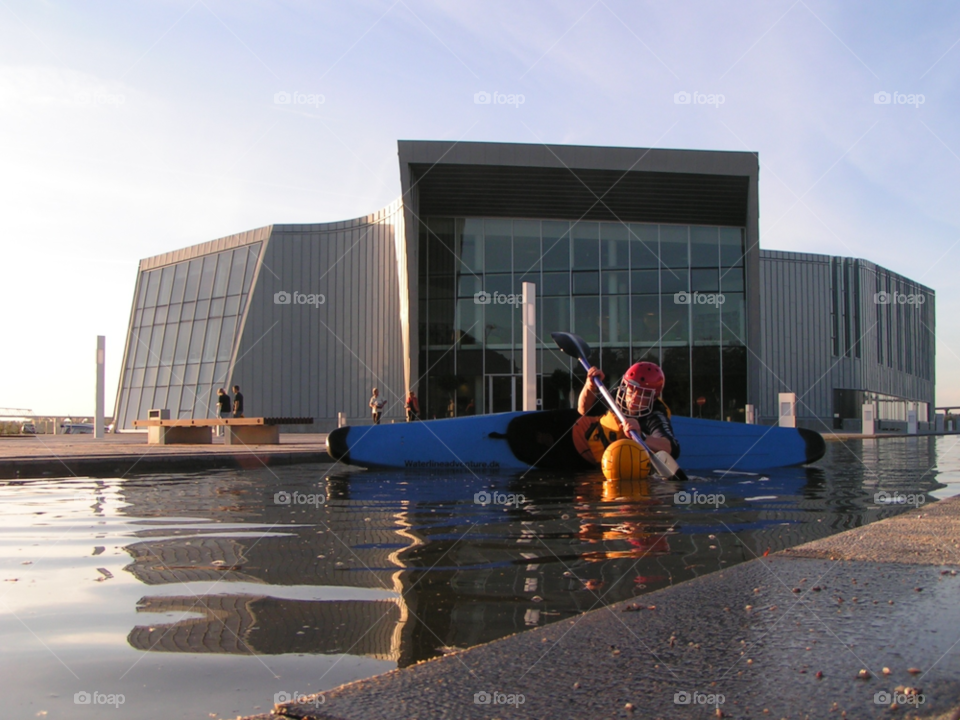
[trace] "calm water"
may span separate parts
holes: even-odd
[[[0,485],[0,509],[4,517],[0,555],[0,625],[5,717],[102,717],[123,699],[123,718],[228,717],[271,709],[276,693],[311,693],[550,622],[900,512],[904,507],[875,502],[875,492],[922,494],[926,503],[960,492],[958,437],[829,443],[827,457],[812,468],[785,469],[758,476],[733,475],[696,478],[685,488],[667,483],[614,486],[587,476],[377,473],[321,465],[122,478],[72,478],[9,482]],[[673,494],[684,488],[723,504],[679,505]],[[512,504],[477,504],[477,492]],[[75,693],[91,693],[91,704],[76,704]]]

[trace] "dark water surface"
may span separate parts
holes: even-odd
[[[688,483],[605,484],[590,476],[434,474],[362,471],[319,465],[120,478],[66,478],[0,483],[3,528],[0,537],[0,653],[3,659],[4,717],[230,717],[271,709],[276,694],[311,693],[548,623],[901,512],[909,506],[888,503],[876,493],[899,493],[926,504],[960,491],[957,436],[828,443],[827,456],[813,467],[783,469],[760,475],[711,475]],[[708,504],[683,504],[679,490]]]

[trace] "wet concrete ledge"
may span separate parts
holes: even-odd
[[[277,717],[343,720],[411,718],[729,718],[960,718],[960,497],[798,547],[582,615],[407,668],[335,688],[310,701],[274,707],[274,714],[254,716],[260,720]]]
[[[91,435],[36,436],[5,438],[0,442],[0,479],[19,479],[74,476],[121,477],[134,474],[184,472],[220,468],[253,469],[265,467],[305,463],[332,463],[325,447],[326,434],[282,434],[280,445],[227,446],[219,440],[209,445],[148,445],[145,433],[112,434],[103,439],[96,439]]]
[[[20,479],[74,476],[115,477],[151,473],[191,472],[208,469],[253,469],[305,463],[329,463],[334,462],[326,452],[274,452],[258,449],[231,453],[222,453],[145,455],[139,458],[125,455],[18,459],[10,461],[0,461],[0,479]]]

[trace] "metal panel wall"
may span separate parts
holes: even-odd
[[[384,419],[402,419],[406,388],[400,323],[401,319],[395,234],[403,209],[399,200],[378,213],[352,221],[313,225],[275,225],[265,248],[239,344],[231,382],[241,386],[248,416],[314,416],[316,425],[288,430],[325,431],[336,427],[338,411],[353,421],[368,419],[370,389],[376,385],[388,402]]]
[[[823,255],[761,250],[760,255],[761,337],[762,354],[759,375],[760,394],[755,398],[761,423],[776,423],[778,392],[797,393],[797,414],[803,424],[819,431],[833,430],[833,389],[869,390],[934,405],[935,373],[934,363],[935,293],[926,287],[867,261]],[[838,352],[834,354],[834,330],[833,313],[837,313]],[[891,288],[891,297],[876,297],[876,288]],[[908,352],[913,360],[912,365],[898,363]],[[909,302],[904,296],[924,297],[923,302]],[[888,345],[890,351],[882,359],[878,351]],[[901,295],[891,300],[894,291]]]

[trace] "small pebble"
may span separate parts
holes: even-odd
[[[821,671],[817,671],[817,672],[815,675],[815,676],[818,680],[823,678],[823,672]]]
[[[892,672],[889,667],[884,667],[882,670],[882,674],[886,676],[890,675]]]
[[[908,668],[907,672],[911,674],[920,674],[923,672],[921,669],[914,667],[910,667],[912,668]]]
[[[861,669],[858,673],[857,678],[865,680],[870,679],[870,675],[869,671],[865,669]]]
[[[628,712],[633,712],[634,708],[633,704],[629,702],[625,704],[624,709]]]

